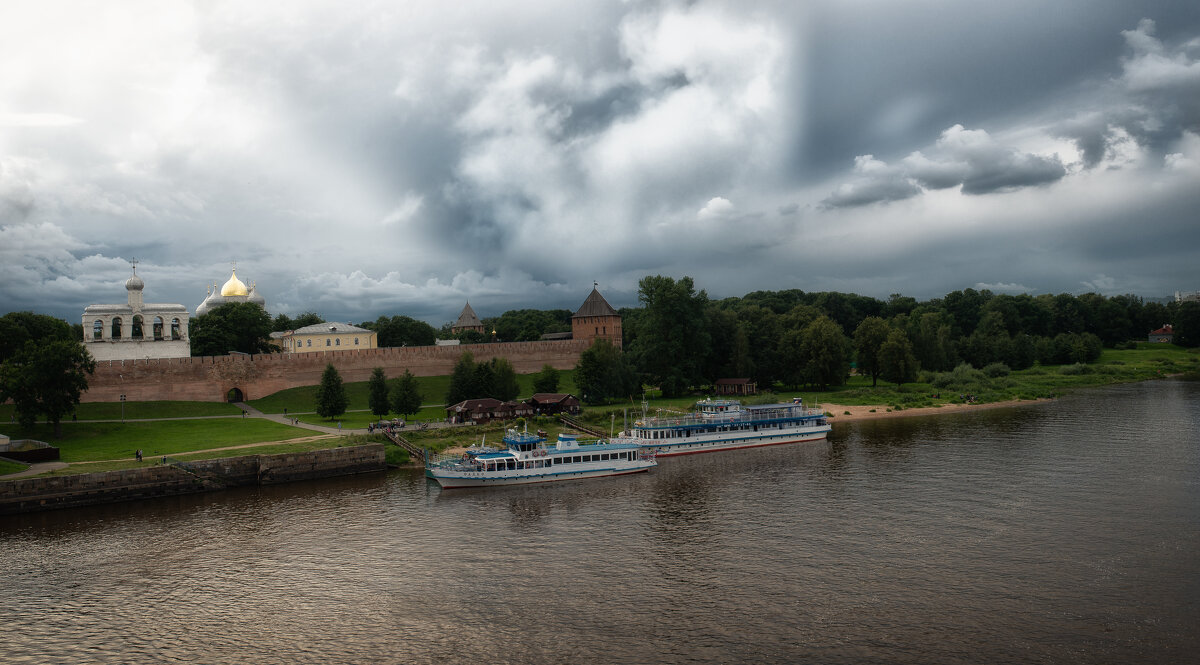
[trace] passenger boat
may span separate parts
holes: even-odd
[[[831,429],[823,410],[806,408],[798,397],[791,403],[743,405],[737,400],[704,400],[696,403],[695,410],[690,414],[644,417],[623,433],[619,441],[637,444],[645,450],[654,450],[658,456],[671,456],[817,440],[825,438]]]
[[[560,434],[553,447],[545,447],[545,437],[509,429],[503,439],[505,448],[472,447],[459,456],[430,458],[426,464],[426,476],[435,480],[444,488],[484,487],[525,484],[620,475],[647,471],[656,465],[654,454],[633,443],[602,442],[594,444],[580,444],[574,435]]]

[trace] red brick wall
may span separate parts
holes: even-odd
[[[538,372],[546,363],[557,369],[572,369],[588,345],[583,339],[470,345],[387,348],[288,354],[271,354],[114,361],[97,362],[96,373],[89,379],[89,390],[82,395],[82,402],[116,402],[123,393],[129,401],[167,400],[223,401],[230,388],[239,388],[246,399],[258,399],[287,388],[318,384],[326,364],[334,364],[345,382],[367,381],[374,367],[382,367],[389,378],[400,376],[407,369],[417,376],[448,375],[464,351],[470,351],[477,362],[499,357],[508,359],[518,373]]]

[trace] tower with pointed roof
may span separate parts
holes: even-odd
[[[594,283],[594,288],[577,311],[571,316],[572,328],[572,339],[590,341],[597,339],[607,339],[618,349],[622,347],[622,327],[620,315],[604,298],[598,291],[598,284]]]
[[[472,309],[468,301],[462,311],[455,323],[451,327],[451,332],[456,335],[465,331],[474,331],[484,335],[485,329],[483,324]]]

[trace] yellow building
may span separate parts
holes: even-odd
[[[271,333],[271,342],[286,352],[299,353],[326,351],[344,351],[377,348],[377,337],[375,332],[348,324],[324,322],[289,331]]]

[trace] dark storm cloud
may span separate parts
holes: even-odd
[[[439,323],[454,318],[467,297],[481,313],[511,306],[576,306],[596,279],[613,302],[635,303],[637,279],[647,274],[691,275],[712,293],[724,296],[771,288],[836,288],[878,295],[919,289],[927,296],[979,283],[1042,290],[1131,283],[1170,293],[1187,272],[1129,281],[1097,264],[1117,265],[1128,275],[1147,275],[1157,240],[1169,236],[1175,264],[1195,265],[1197,238],[1188,228],[1181,183],[1200,176],[1196,77],[1200,20],[1193,2],[964,4],[947,0],[735,3],[727,0],[494,4],[482,1],[338,4],[309,0],[283,5],[81,5],[64,0],[9,7],[0,28],[0,62],[29,63],[27,74],[0,77],[0,307],[31,302],[73,320],[87,303],[121,301],[130,257],[138,256],[155,300],[196,306],[207,284],[227,278],[229,261],[258,283],[273,313],[313,310],[349,322],[402,312]],[[1100,237],[1121,237],[1138,261],[1078,248]],[[1041,250],[1029,251],[1030,237],[1047,227],[1071,228]],[[1138,239],[1109,227],[1122,221],[1132,228],[1170,230]],[[82,62],[55,45],[64,43],[90,55]]]
[[[1108,90],[1108,105],[1064,121],[1056,128],[1060,135],[1075,140],[1087,167],[1096,166],[1128,137],[1160,154],[1165,151],[1186,132],[1200,132],[1200,43],[1195,35],[1188,35],[1176,43],[1164,43],[1157,35],[1157,23],[1150,19],[1141,19],[1136,28],[1122,31],[1127,51],[1121,61],[1121,74],[1110,82]]]
[[[980,195],[1048,184],[1061,179],[1067,171],[1057,156],[1043,156],[1026,153],[1000,144],[982,130],[966,130],[959,124],[944,131],[928,155],[916,151],[896,165],[890,166],[870,155],[856,158],[855,168],[856,180],[843,185],[822,202],[829,208],[855,206],[906,199],[921,193],[924,188],[934,190],[960,186],[963,194]]]

